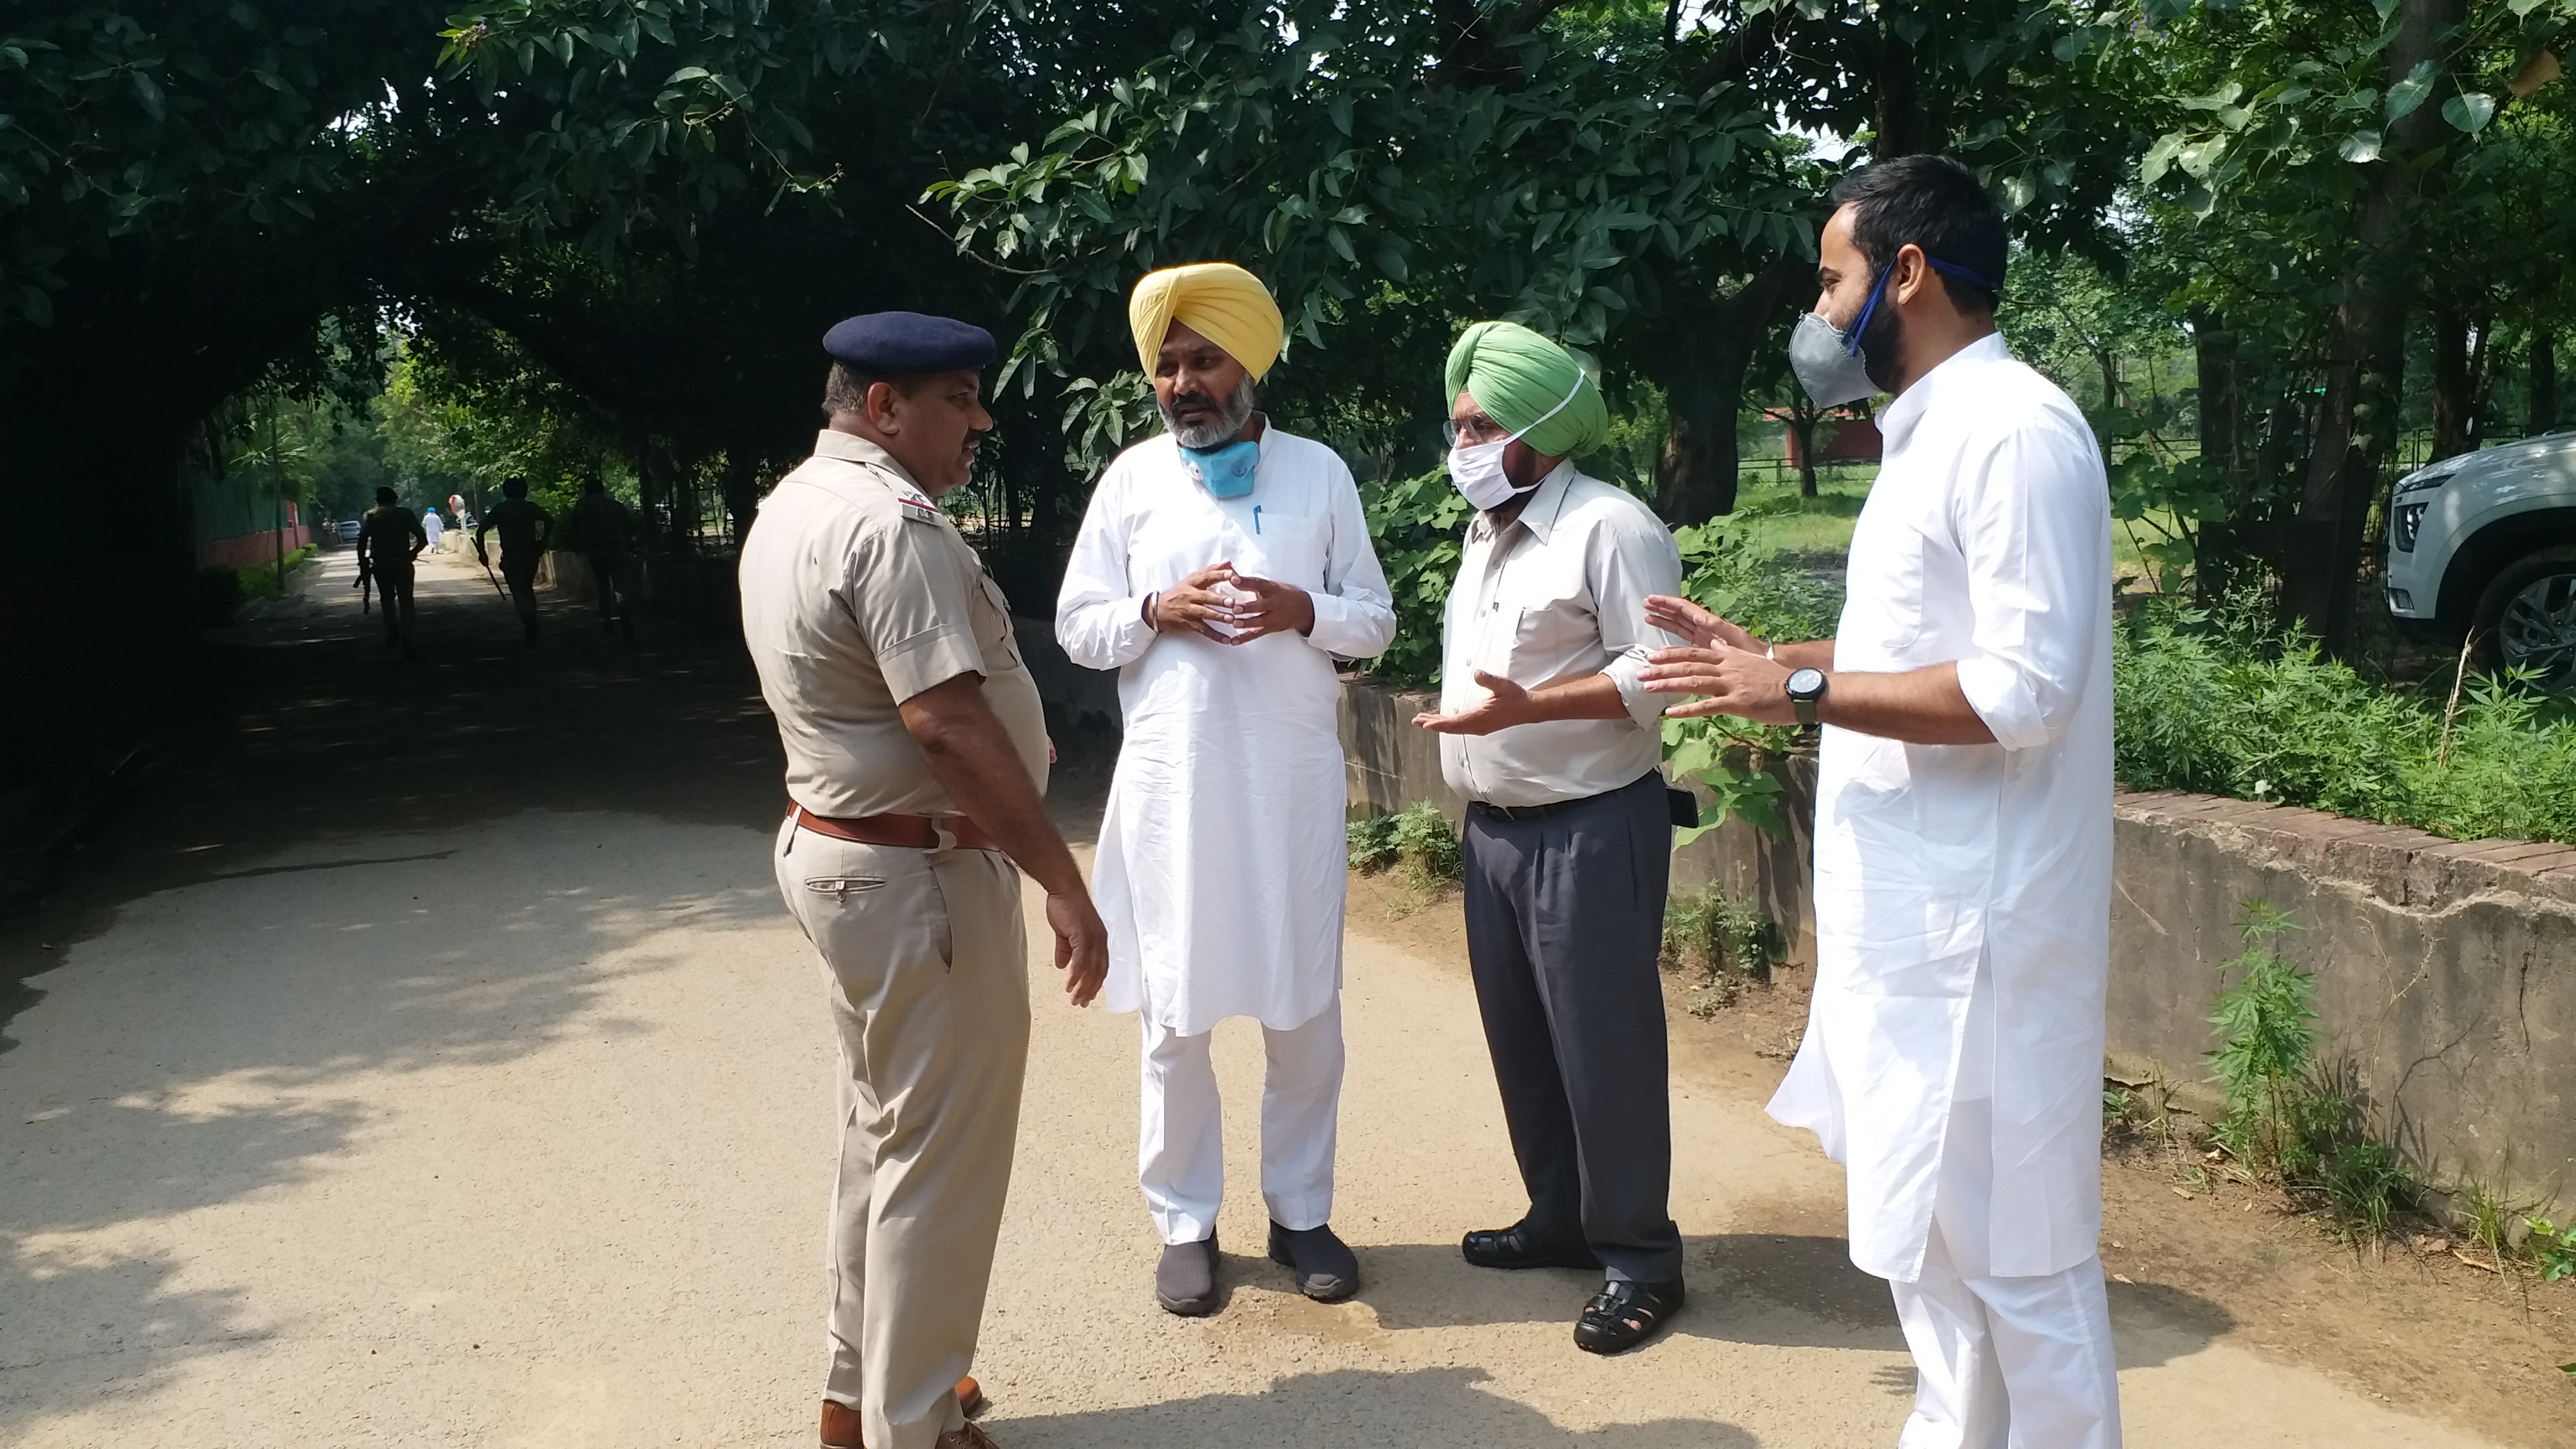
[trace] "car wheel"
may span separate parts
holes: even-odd
[[[2503,569],[2481,594],[2472,622],[2475,663],[2489,670],[2520,670],[2532,675],[2536,689],[2553,694],[2576,693],[2576,547],[2555,547],[2526,556]]]

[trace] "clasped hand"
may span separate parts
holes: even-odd
[[[1647,622],[1690,643],[1654,651],[1640,679],[1650,692],[1704,696],[1666,708],[1667,717],[1686,718],[1724,714],[1762,723],[1795,724],[1797,711],[1785,692],[1790,668],[1769,657],[1763,643],[1738,626],[1687,599],[1657,595],[1646,599]]]
[[[1238,572],[1229,560],[1197,571],[1154,598],[1149,622],[1159,632],[1193,632],[1220,643],[1238,645],[1272,634],[1285,632],[1308,633],[1315,624],[1314,600],[1304,589]],[[1219,623],[1234,629],[1232,635],[1219,631]],[[1219,593],[1218,585],[1226,586],[1232,593]]]

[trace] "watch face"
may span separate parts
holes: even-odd
[[[1785,685],[1786,692],[1793,698],[1814,699],[1821,695],[1825,686],[1825,676],[1821,671],[1811,667],[1797,669],[1789,675]]]

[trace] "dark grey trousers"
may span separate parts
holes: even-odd
[[[1513,1148],[1531,1203],[1527,1223],[1543,1242],[1588,1242],[1611,1279],[1658,1283],[1682,1278],[1682,1244],[1668,1207],[1671,1165],[1668,1051],[1658,959],[1670,866],[1670,817],[1660,773],[1650,773],[1624,788],[1516,817],[1471,804],[1464,833],[1464,910],[1471,969]]]

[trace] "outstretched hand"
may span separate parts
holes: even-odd
[[[1428,711],[1417,715],[1413,722],[1419,728],[1443,734],[1486,735],[1536,718],[1529,691],[1506,677],[1478,669],[1473,676],[1476,684],[1488,692],[1485,698],[1456,713],[1443,714]]]
[[[1647,598],[1644,605],[1646,622],[1653,627],[1680,638],[1693,647],[1705,649],[1721,644],[1735,649],[1763,653],[1766,645],[1741,627],[1686,598],[1654,594]]]
[[[1645,688],[1654,693],[1699,695],[1704,697],[1670,706],[1664,712],[1668,717],[1687,718],[1723,714],[1771,724],[1795,724],[1797,711],[1785,692],[1790,668],[1769,658],[1757,648],[1738,647],[1721,640],[1708,647],[1667,648],[1653,652],[1641,677]]]

